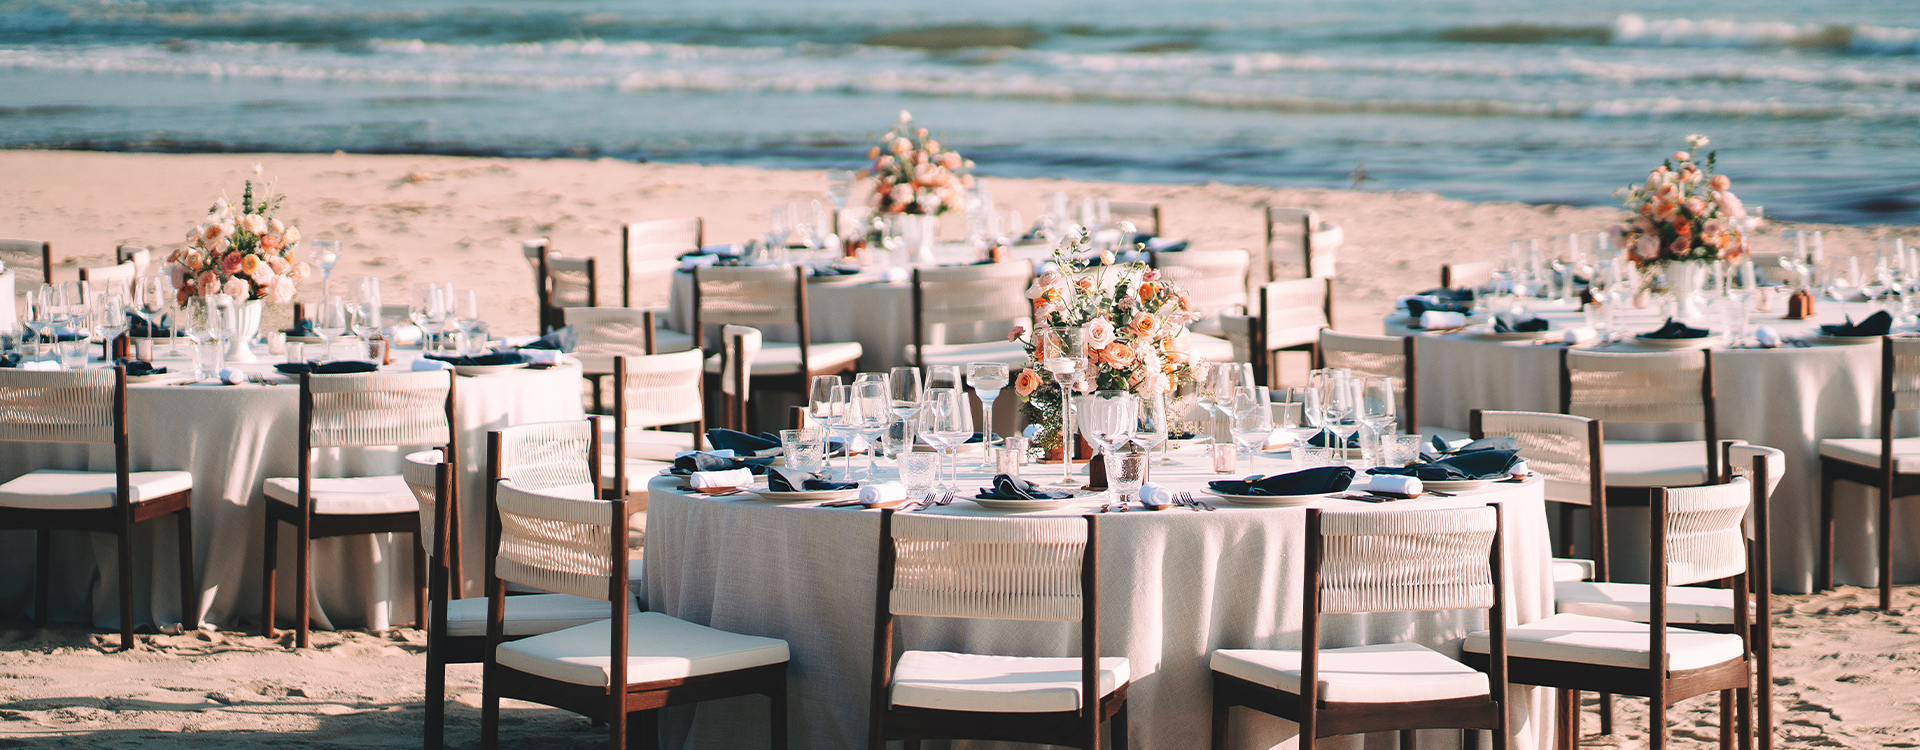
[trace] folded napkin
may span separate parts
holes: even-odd
[[[706,431],[707,441],[717,450],[732,451],[730,455],[763,456],[776,456],[782,453],[781,444],[777,437],[769,433],[755,435],[724,428],[711,428]]]
[[[1419,323],[1421,328],[1432,330],[1464,327],[1467,322],[1466,316],[1460,312],[1429,311],[1419,314]]]
[[[850,268],[837,265],[810,266],[811,275],[818,277],[832,277],[856,275],[862,271],[856,267]]]
[[[1763,348],[1776,348],[1782,345],[1782,338],[1775,330],[1768,326],[1758,326],[1754,332],[1754,337],[1757,344]]]
[[[1680,339],[1703,338],[1709,336],[1709,331],[1690,327],[1673,319],[1669,318],[1666,324],[1654,331],[1640,334],[1640,338],[1655,339]]]
[[[745,468],[714,471],[697,471],[692,473],[689,478],[689,485],[696,489],[723,488],[738,487],[752,483],[753,472]]]
[[[316,364],[302,363],[283,363],[275,365],[275,369],[283,374],[296,375],[309,372],[324,375],[372,373],[378,370],[378,365],[369,361],[341,360]]]
[[[1071,497],[1072,493],[1064,491],[1051,491],[1042,489],[1028,481],[1005,474],[1000,474],[995,477],[991,488],[980,488],[975,497],[983,499],[1012,500],[1061,499]]]
[[[518,351],[499,351],[485,354],[470,356],[455,356],[449,355],[427,354],[425,358],[442,361],[455,366],[491,366],[521,364],[528,361],[527,356]]]
[[[17,369],[31,371],[57,371],[62,369],[59,362],[52,360],[36,360],[22,362]]]
[[[773,459],[769,457],[734,458],[730,453],[726,455],[718,455],[714,453],[687,453],[676,456],[670,473],[678,475],[686,475],[698,472],[707,472],[740,469],[747,469],[756,474],[764,473]]]
[[[1542,318],[1519,319],[1511,315],[1504,314],[1494,317],[1493,330],[1499,333],[1543,332],[1549,329],[1549,322]]]
[[[578,331],[572,326],[566,326],[551,331],[537,339],[520,346],[519,349],[548,350],[553,350],[570,353],[574,351],[578,343]]]
[[[1478,439],[1452,449],[1454,453],[1465,453],[1478,451],[1497,450],[1517,451],[1519,447],[1518,438],[1503,436]]]
[[[1184,240],[1158,237],[1154,237],[1149,235],[1140,240],[1146,243],[1148,250],[1155,252],[1178,252],[1187,250],[1189,246],[1189,240]]]
[[[870,506],[891,504],[905,500],[907,496],[907,488],[899,482],[887,482],[877,484],[869,483],[859,487],[858,503]]]
[[[1434,298],[1443,301],[1465,301],[1470,302],[1476,299],[1477,293],[1473,288],[1448,288],[1442,287],[1422,291],[1413,296]]]
[[[1829,336],[1864,337],[1888,335],[1892,322],[1889,312],[1882,310],[1874,313],[1856,324],[1848,317],[1845,324],[1830,324],[1821,326],[1822,334]]]
[[[168,372],[167,367],[157,367],[148,361],[132,359],[119,359],[114,362],[118,366],[124,367],[128,376],[141,376],[163,374]]]
[[[1142,485],[1139,491],[1139,498],[1143,505],[1154,507],[1163,507],[1173,504],[1176,496],[1174,492],[1162,485],[1150,482]]]
[[[411,370],[416,371],[435,371],[452,369],[452,365],[440,360],[423,357],[411,361]]]
[[[1472,301],[1445,300],[1423,296],[1407,297],[1406,306],[1409,316],[1418,317],[1430,312],[1465,313],[1472,310]]]
[[[699,267],[716,265],[720,259],[720,255],[684,255],[680,257],[679,271],[691,271]]]
[[[545,367],[559,364],[561,352],[555,350],[527,349],[520,352],[524,356],[527,364]]]
[[[1469,452],[1458,453],[1437,459],[1402,467],[1378,467],[1368,470],[1373,475],[1404,475],[1417,477],[1425,482],[1497,479],[1510,475],[1515,467],[1522,462],[1515,450],[1477,450]]]
[[[1240,480],[1221,480],[1208,482],[1212,489],[1223,494],[1247,496],[1291,496],[1334,493],[1344,491],[1350,487],[1355,473],[1352,468],[1343,466],[1325,466],[1281,475],[1253,476]]]
[[[829,491],[855,489],[861,486],[858,482],[836,482],[820,478],[816,475],[794,469],[769,467],[767,475],[769,490],[777,492],[818,491]]]
[[[1567,329],[1563,332],[1562,339],[1564,343],[1571,345],[1589,342],[1597,339],[1599,334],[1596,329],[1586,326],[1582,326]]]
[[[130,324],[129,331],[130,336],[141,338],[159,338],[168,336],[170,332],[169,326],[151,320],[142,313],[132,311],[129,315]]]
[[[1315,447],[1329,447],[1339,440],[1331,430],[1321,430],[1308,440],[1309,445]],[[1351,449],[1360,447],[1359,432],[1345,441],[1345,447]]]
[[[296,320],[291,327],[285,330],[288,337],[293,338],[318,338],[319,335],[312,329],[308,320]]]
[[[1390,495],[1417,496],[1423,493],[1424,489],[1419,479],[1413,476],[1391,475],[1375,475],[1369,479],[1368,490],[1371,492]]]

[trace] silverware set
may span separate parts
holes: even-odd
[[[1209,504],[1195,499],[1190,492],[1183,491],[1178,493],[1175,499],[1175,506],[1186,507],[1194,511],[1213,511],[1217,509]]]
[[[949,505],[956,498],[951,490],[938,490],[930,494],[914,507],[908,508],[907,512],[923,511],[932,507]]]

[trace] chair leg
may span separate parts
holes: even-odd
[[[1664,750],[1668,743],[1667,708],[1663,686],[1657,686],[1648,698],[1648,733],[1650,750]]]
[[[1726,689],[1720,691],[1721,714],[1720,719],[1720,733],[1718,745],[1721,750],[1733,750],[1736,731],[1734,690]]]
[[[1818,583],[1821,590],[1832,590],[1834,577],[1833,569],[1834,565],[1833,551],[1835,524],[1834,515],[1834,493],[1836,480],[1823,472],[1821,479],[1820,502],[1820,526],[1816,533],[1819,539]]]
[[[277,535],[279,524],[269,514],[266,520],[263,541],[262,609],[259,636],[270,638],[274,636],[274,624],[276,605],[277,559]]]
[[[920,741],[917,739],[907,739],[902,741],[903,750],[920,750]]]
[[[134,648],[133,623],[134,617],[132,591],[133,582],[132,561],[133,556],[131,523],[123,521],[117,533],[117,562],[119,585],[118,595],[120,612],[121,650],[130,650]]]
[[[1735,691],[1737,695],[1736,710],[1736,723],[1739,729],[1738,746],[1740,750],[1753,750],[1753,740],[1752,705],[1753,691],[1748,688]]]
[[[295,609],[296,647],[302,649],[309,648],[309,627],[310,611],[309,606],[312,595],[311,566],[311,529],[304,524],[296,524],[298,535],[296,561],[296,604]]]
[[[1600,698],[1599,714],[1600,718],[1600,734],[1604,736],[1610,736],[1614,734],[1614,695],[1610,693],[1601,693]]]
[[[639,712],[637,721],[629,725],[627,746],[635,750],[658,750],[661,711],[657,709]]]
[[[426,554],[423,535],[416,531],[413,535],[417,545],[413,553],[413,568],[416,587],[415,597],[416,613],[415,628],[425,631],[429,628]]]
[[[1111,738],[1110,743],[1112,750],[1127,750],[1128,744],[1128,728],[1129,722],[1127,705],[1123,702],[1110,720],[1111,724],[1109,731]]]
[[[49,613],[50,599],[49,595],[51,555],[51,529],[39,527],[36,531],[36,560],[34,614],[35,627],[45,628],[49,621]]]
[[[499,693],[497,668],[489,657],[483,668],[481,720],[481,746],[483,750],[497,750],[499,744],[498,739],[500,703],[501,698]]]
[[[1461,747],[1465,750],[1479,750],[1480,730],[1470,729],[1462,729]]]
[[[1571,558],[1576,556],[1576,547],[1572,531],[1574,522],[1574,506],[1566,503],[1559,503],[1560,509],[1560,527],[1562,540],[1559,546],[1562,557]]]
[[[1401,730],[1399,733],[1399,750],[1417,750],[1417,742],[1415,730]]]
[[[425,701],[425,750],[442,750],[444,745],[445,705],[445,667],[442,646],[431,633],[428,644]]]
[[[195,571],[193,565],[192,526],[191,509],[183,509],[176,514],[179,577],[181,589],[182,625],[184,630],[197,630],[201,623],[198,592],[195,583]]]
[[[1212,704],[1211,733],[1211,750],[1225,750],[1226,746],[1229,727],[1229,706],[1217,696],[1217,689]]]
[[[1578,722],[1579,718],[1576,693],[1558,688],[1555,693],[1557,724],[1558,729],[1556,743],[1557,750],[1572,750],[1577,747],[1579,734]]]
[[[632,748],[633,737],[628,733],[630,717],[625,711],[611,711],[607,717],[607,728],[609,740],[607,746],[608,750],[620,750]]]
[[[775,750],[785,750],[788,746],[788,699],[784,679],[768,693],[770,700],[770,749]]]
[[[1892,609],[1892,545],[1893,533],[1889,526],[1893,491],[1892,487],[1882,487],[1880,490],[1877,532],[1879,575],[1879,608],[1884,611]]]
[[[1774,742],[1773,700],[1771,658],[1771,644],[1763,641],[1760,645],[1761,652],[1755,699],[1756,728],[1755,733],[1759,750],[1773,750]]]

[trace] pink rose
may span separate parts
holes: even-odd
[[[1683,236],[1681,237],[1676,237],[1669,246],[1670,252],[1676,255],[1684,255],[1690,250],[1691,246],[1690,238]]]
[[[940,164],[945,168],[951,170],[958,170],[961,165],[961,156],[956,152],[948,152],[941,155]]]
[[[279,277],[267,264],[261,263],[247,275],[257,284],[264,286]]]
[[[252,287],[246,279],[239,277],[228,278],[222,288],[222,292],[233,297],[237,301],[244,301],[251,297]]]
[[[1114,336],[1115,332],[1112,323],[1104,318],[1097,318],[1083,326],[1083,344],[1090,350],[1102,350],[1114,342]]]
[[[1010,342],[1018,340],[1025,332],[1025,327],[1016,325],[1009,331],[1007,340]]]
[[[247,214],[241,218],[240,223],[242,227],[249,233],[256,235],[266,234],[268,228],[268,224],[265,218],[257,214]]]
[[[177,265],[169,267],[169,275],[172,286],[177,289],[186,288],[189,278],[187,269],[184,266]]]
[[[197,279],[197,285],[199,290],[199,294],[203,296],[217,294],[220,292],[221,285],[217,276],[210,271],[201,273]]]
[[[1657,257],[1659,252],[1659,242],[1657,237],[1650,235],[1641,235],[1634,244],[1632,251],[1634,257],[1641,260],[1651,260]]]
[[[290,262],[283,257],[277,255],[268,257],[267,262],[268,266],[277,274],[286,274],[291,266]]]
[[[1161,273],[1159,269],[1149,269],[1142,276],[1144,282],[1153,282],[1161,278]]]
[[[1676,151],[1671,155],[1671,159],[1677,162],[1686,162],[1690,161],[1692,157],[1691,154],[1685,151]]]
[[[221,258],[220,265],[222,272],[229,275],[240,272],[245,258],[239,252],[232,252]]]
[[[266,299],[272,304],[285,304],[293,299],[295,292],[295,284],[291,279],[285,276],[277,276],[266,287]]]
[[[1730,178],[1723,175],[1716,175],[1710,179],[1710,188],[1715,191],[1724,191],[1730,188]]]

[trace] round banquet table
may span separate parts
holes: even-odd
[[[265,478],[297,476],[298,381],[275,373],[271,364],[283,358],[261,353],[261,362],[234,367],[270,379],[265,385],[170,384],[164,376],[156,382],[129,385],[128,402],[133,470],[185,470],[194,474],[192,517],[201,622],[229,628],[258,622]],[[584,418],[577,361],[544,370],[521,369],[455,380],[455,401],[461,453],[460,482],[463,539],[483,540],[485,432],[514,424]],[[409,533],[326,538],[313,542],[314,623],[320,629],[351,626],[379,629],[413,621],[413,537]],[[118,628],[119,618],[115,547],[109,535],[54,532],[50,611],[55,620],[91,620],[95,628]],[[161,519],[136,526],[134,599],[136,620],[165,627],[180,623],[175,525],[171,519]],[[0,444],[0,476],[9,479],[34,469],[114,470],[112,446]],[[32,601],[33,531],[0,531],[0,569],[18,573],[0,579],[0,611],[26,614]],[[316,450],[316,476],[399,474],[405,449]],[[293,535],[289,526],[281,526],[279,619],[288,624],[292,616]],[[469,593],[477,593],[483,558],[482,545],[469,541],[463,553]],[[193,369],[186,359],[156,356],[156,363],[177,373]],[[407,370],[418,351],[399,350],[390,369]]]
[[[686,492],[682,479],[665,475],[651,480],[647,543],[649,608],[728,631],[785,639],[789,644],[790,734],[797,748],[865,747],[879,522],[878,511],[770,504],[747,494],[715,498]],[[1211,690],[1209,656],[1217,648],[1299,648],[1305,524],[1305,508],[1243,508],[1194,492],[1220,509],[1203,513],[1181,508],[1100,516],[1103,653],[1129,657],[1134,678],[1129,690],[1130,736],[1137,747],[1206,747],[1209,736]],[[1553,598],[1542,486],[1537,482],[1498,484],[1452,497],[1379,504],[1333,499],[1315,501],[1315,508],[1378,511],[1500,503],[1505,523],[1509,621],[1524,624],[1552,614]],[[1078,630],[1074,623],[902,618],[897,630],[898,647],[1021,656],[1074,656]],[[1332,648],[1411,639],[1457,657],[1464,633],[1485,627],[1483,610],[1325,616],[1322,646]],[[738,697],[675,710],[668,716],[669,747],[712,748],[748,747],[764,741],[766,701]],[[1547,690],[1514,687],[1513,733],[1519,749],[1548,746],[1552,721]],[[1027,517],[1097,512],[1103,494],[1054,511],[1025,514],[986,510],[965,498],[989,476],[963,471],[961,500],[923,512],[999,517],[1015,525]],[[1232,718],[1234,748],[1270,748],[1294,737],[1294,723],[1238,709]],[[1204,445],[1173,451],[1177,464],[1155,466],[1155,480],[1172,488],[1198,490],[1211,478]],[[1423,733],[1422,746],[1452,747],[1457,731]],[[1025,476],[1040,482],[1057,476],[1058,466],[1030,465]],[[1393,747],[1390,733],[1370,737],[1372,746]],[[1278,460],[1263,456],[1258,471],[1278,471]],[[1359,747],[1353,738],[1340,738],[1321,745]],[[979,457],[961,456],[963,468],[978,464]],[[967,742],[954,745],[980,749],[993,743]]]
[[[1811,592],[1818,557],[1819,481],[1818,441],[1823,438],[1876,437],[1880,350],[1877,336],[1860,345],[1792,344],[1777,349],[1729,348],[1724,338],[1710,341],[1719,437],[1775,447],[1786,453],[1785,475],[1772,500],[1774,585],[1777,591]],[[1417,335],[1420,424],[1466,430],[1471,409],[1559,412],[1558,356],[1564,346],[1489,340],[1472,332],[1437,334],[1411,330],[1412,320],[1398,314],[1384,320],[1387,335]],[[1875,492],[1842,482],[1836,492],[1835,583],[1878,585],[1874,556]],[[1920,510],[1896,503],[1893,515],[1895,581],[1920,579]],[[1792,341],[1818,332],[1818,324],[1842,322],[1841,305],[1822,299],[1812,320],[1784,320],[1785,297],[1775,300],[1772,312],[1754,312],[1751,326],[1768,326]],[[1608,438],[1651,440],[1702,439],[1698,425],[1606,425]],[[1558,342],[1561,328],[1585,325],[1585,315],[1569,306],[1548,304],[1534,308],[1554,329],[1540,337]],[[1663,322],[1653,310],[1629,310],[1622,313],[1616,329],[1631,332],[1653,331]],[[1645,526],[1645,509],[1627,509],[1614,533],[1629,539]],[[1645,574],[1643,555],[1614,555],[1623,575]],[[1908,412],[1895,425],[1896,435],[1920,434],[1920,417]],[[1631,341],[1584,348],[1605,352],[1655,352]],[[1855,302],[1850,308],[1856,320],[1872,311],[1866,303]]]

